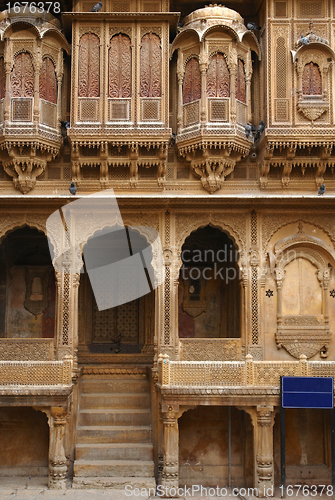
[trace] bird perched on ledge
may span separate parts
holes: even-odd
[[[72,180],[71,185],[69,188],[69,192],[72,194],[70,195],[75,195],[77,191],[77,189],[73,181]]]
[[[99,12],[102,8],[102,3],[101,1],[99,2],[95,5],[92,7],[91,12]]]
[[[261,29],[261,27],[256,25],[254,22],[251,22],[247,24],[247,29],[251,31],[260,31]]]
[[[255,137],[255,141],[257,141],[260,137],[262,133],[263,133],[265,129],[265,125],[263,121],[261,120],[259,125],[257,129],[257,131]]]
[[[252,125],[249,123],[248,122],[245,126],[245,131],[246,137],[249,137],[252,131]]]
[[[325,184],[323,184],[319,187],[318,191],[318,195],[323,195],[325,193],[326,189]]]
[[[301,44],[306,45],[310,44],[309,43],[309,39],[301,34],[301,36],[300,40]]]

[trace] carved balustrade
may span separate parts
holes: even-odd
[[[301,355],[299,361],[254,361],[250,354],[246,356],[245,361],[170,361],[169,357],[166,353],[165,355],[159,355],[158,366],[159,377],[158,384],[161,388],[215,388],[217,394],[221,394],[220,390],[226,387],[244,387],[248,386],[261,387],[267,387],[272,386],[278,393],[281,376],[309,376],[313,377],[324,376],[335,377],[335,362],[311,361],[307,361],[306,355]]]
[[[55,388],[55,386],[70,386],[72,382],[73,359],[70,355],[59,361],[0,361],[0,387],[5,390],[7,388],[12,391],[14,388],[19,390],[23,386],[33,386]]]

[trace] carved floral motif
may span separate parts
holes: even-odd
[[[25,52],[22,52],[15,57],[13,69],[11,75],[11,93],[12,97],[33,97],[34,93],[34,71],[31,57],[29,53]]]
[[[108,94],[110,98],[127,98],[131,97],[131,42],[129,37],[123,34],[119,34],[114,36],[111,40],[109,52],[109,92]]]
[[[79,74],[78,97],[99,97],[100,85],[100,55],[99,40],[98,36],[90,32],[85,34],[80,38],[79,55]]]
[[[148,33],[143,36],[141,43],[140,56],[140,97],[161,97],[161,68],[162,64],[161,41],[158,35],[152,33]]]
[[[321,75],[320,70],[317,64],[311,62],[305,65],[302,77],[302,93],[305,95],[322,95],[322,88]]]
[[[0,57],[0,99],[3,99],[5,96],[5,73],[4,58],[2,57]]]
[[[244,103],[246,103],[246,81],[245,77],[244,64],[243,62],[240,58],[238,61],[236,74],[235,85],[235,98]]]
[[[187,63],[185,68],[185,72],[183,90],[183,104],[185,104],[201,99],[201,77],[199,64],[198,60],[193,56]]]
[[[40,98],[48,101],[54,104],[58,103],[57,102],[57,83],[56,78],[55,67],[53,61],[48,57],[44,57],[42,65],[40,70],[39,87],[39,94]]]
[[[207,97],[229,97],[230,93],[230,76],[228,67],[227,63],[223,54],[217,53],[212,56],[209,63],[207,74]]]

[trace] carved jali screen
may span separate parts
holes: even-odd
[[[121,343],[139,343],[139,299],[127,303],[107,310],[99,311],[94,300],[93,313],[93,343],[111,343],[117,341],[118,337],[121,336]]]
[[[162,64],[161,43],[159,36],[153,33],[149,33],[144,35],[141,42],[140,57],[140,97],[161,97],[161,68]]]
[[[229,97],[230,93],[230,79],[229,70],[225,58],[222,53],[217,53],[211,57],[207,73],[207,97]]]
[[[40,72],[39,85],[39,92],[40,98],[48,101],[55,104],[57,103],[57,84],[54,64],[49,57],[44,57]]]
[[[302,78],[302,91],[304,95],[322,95],[322,91],[321,74],[318,65],[312,62],[305,65]]]
[[[4,58],[2,57],[0,57],[0,99],[3,99],[5,96],[5,77],[6,79],[5,73],[4,62]]]
[[[109,98],[127,98],[131,97],[131,42],[129,37],[122,34],[118,34],[111,39],[109,54]]]
[[[80,38],[79,57],[79,72],[78,93],[79,97],[99,97],[100,79],[99,70],[100,72],[100,59],[99,40],[98,36],[92,33],[86,33]]]
[[[201,99],[201,77],[199,64],[198,60],[193,56],[187,63],[185,67],[185,72],[183,88],[183,103],[185,104]]]
[[[33,97],[34,93],[34,71],[31,57],[29,53],[23,52],[15,56],[14,64],[11,75],[11,93],[12,97]]]
[[[240,58],[238,61],[236,76],[235,91],[235,98],[244,103],[246,103],[246,84],[244,66],[243,62]]]

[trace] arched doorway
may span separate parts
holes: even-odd
[[[179,338],[240,338],[240,332],[241,298],[239,269],[237,263],[239,256],[237,247],[229,236],[221,230],[208,225],[193,232],[187,237],[182,248],[181,256],[183,263],[180,271],[178,300],[179,304]]]
[[[0,247],[0,338],[53,338],[55,326],[55,275],[51,260],[46,236],[38,230],[26,226],[10,232],[1,242]]]
[[[85,271],[81,278],[79,293],[79,357],[83,362],[93,354],[116,355],[120,358],[124,356],[145,353],[153,356],[154,321],[154,291],[148,287],[149,292],[133,300],[124,302],[121,297],[119,305],[103,310],[99,310],[93,289],[85,266]],[[125,239],[131,242],[131,254],[135,256],[145,250],[151,252],[147,239],[136,230],[129,227],[119,229],[108,233],[104,230],[95,233],[89,241],[91,253],[97,255],[97,261],[106,259],[105,265],[118,262],[126,258],[124,247]],[[143,268],[147,277],[152,276],[154,272],[150,265]],[[125,284],[131,287],[136,285],[128,274],[124,279],[130,282]],[[110,291],[115,294],[116,283],[110,282]]]

